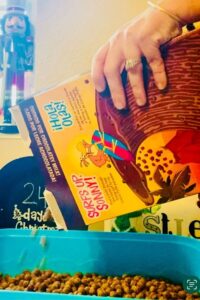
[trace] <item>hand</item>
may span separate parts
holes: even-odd
[[[114,34],[105,45],[101,47],[93,58],[92,67],[92,76],[96,90],[100,92],[104,91],[107,83],[115,106],[118,110],[126,108],[126,98],[121,78],[121,74],[125,66],[126,59],[132,59],[136,62],[134,66],[127,71],[129,80],[137,103],[139,106],[143,106],[146,102],[146,95],[144,87],[141,57],[145,57],[152,71],[156,86],[161,90],[165,88],[167,84],[167,78],[164,63],[160,51],[160,46],[164,44],[173,38],[181,34],[182,30],[179,23],[163,12],[149,8],[142,14],[139,17],[135,18]]]

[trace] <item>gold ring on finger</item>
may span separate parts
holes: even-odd
[[[134,69],[134,68],[137,64],[141,63],[141,58],[138,58],[134,59],[127,59],[125,62],[125,67],[126,71],[128,71],[132,69]]]

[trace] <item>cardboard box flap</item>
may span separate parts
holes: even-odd
[[[49,208],[56,224],[58,229],[67,229],[67,227],[62,214],[60,210],[56,200],[52,192],[45,189],[44,194],[45,200],[47,201],[48,205]]]
[[[31,141],[28,128],[26,123],[24,119],[21,111],[19,106],[14,106],[10,108],[11,113],[14,119],[15,120],[17,121],[17,125],[19,130],[19,132],[22,138],[29,148],[31,144]]]

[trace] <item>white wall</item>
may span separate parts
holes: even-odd
[[[37,0],[37,8],[38,12],[36,26],[36,67],[35,86],[37,91],[48,86],[64,80],[74,75],[90,70],[91,59],[98,47],[102,45],[118,27],[131,19],[135,15],[139,14],[146,6],[147,1],[143,0]]]

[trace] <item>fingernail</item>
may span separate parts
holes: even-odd
[[[114,103],[115,107],[119,110],[122,110],[126,109],[126,104],[122,101],[117,101]]]
[[[105,87],[101,86],[95,86],[95,87],[98,93],[99,92],[100,93],[104,91],[105,89]]]
[[[157,86],[159,90],[161,90],[165,89],[166,85],[165,83],[160,82],[156,84],[158,85]]]
[[[144,99],[136,99],[136,102],[138,106],[144,106],[146,104],[146,100]]]

